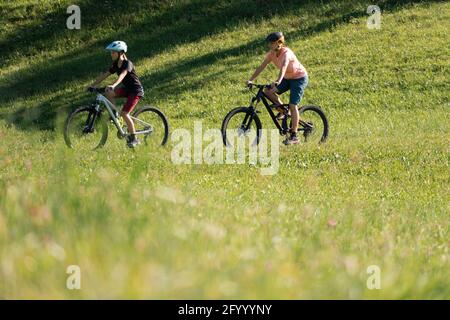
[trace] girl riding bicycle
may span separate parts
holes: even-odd
[[[126,57],[127,47],[126,43],[122,41],[114,41],[106,47],[106,50],[110,51],[113,62],[109,70],[98,77],[90,87],[95,87],[112,74],[115,73],[120,77],[112,84],[106,87],[105,95],[115,106],[115,98],[122,97],[126,97],[127,100],[123,106],[121,113],[122,117],[127,124],[129,136],[127,138],[127,145],[132,148],[139,144],[135,134],[135,127],[133,121],[130,116],[130,113],[135,107],[139,101],[144,95],[144,89],[135,71],[133,63]],[[123,86],[118,87],[119,83]]]
[[[292,119],[291,132],[290,136],[284,142],[286,145],[298,143],[297,133],[299,120],[298,106],[303,96],[306,87],[308,83],[308,77],[307,72],[303,65],[301,64],[292,50],[285,46],[285,39],[282,32],[276,32],[269,34],[266,38],[270,51],[266,54],[265,58],[259,67],[255,71],[251,78],[247,82],[248,85],[252,83],[270,62],[274,63],[280,70],[277,80],[272,83],[272,87],[264,91],[267,96],[277,105],[283,104],[278,95],[290,90],[289,108]],[[281,120],[285,115],[279,113],[276,117]]]

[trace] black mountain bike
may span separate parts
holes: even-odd
[[[93,149],[101,148],[106,143],[108,136],[108,124],[111,123],[117,128],[117,137],[121,139],[125,138],[128,134],[126,125],[112,103],[103,94],[106,88],[90,88],[89,91],[97,94],[96,99],[91,105],[80,107],[73,111],[67,118],[64,128],[64,138],[68,147],[79,149]],[[130,115],[135,125],[137,137],[142,136],[144,145],[166,145],[169,133],[169,127],[167,119],[161,111],[154,107],[145,106],[136,110]]]
[[[231,110],[226,116],[223,121],[221,130],[224,144],[227,146],[233,145],[227,138],[227,130],[237,130],[237,137],[255,135],[255,139],[254,144],[258,144],[260,140],[262,131],[262,126],[261,121],[258,115],[261,111],[258,110],[258,105],[261,100],[268,112],[273,122],[279,131],[280,135],[287,135],[291,127],[291,117],[289,114],[289,104],[277,105],[269,104],[270,99],[264,92],[264,88],[270,88],[271,85],[250,84],[249,88],[254,95],[251,100],[250,107],[238,107]],[[305,142],[323,143],[328,138],[328,121],[324,113],[319,106],[307,105],[299,108],[300,119],[299,121],[298,132],[302,135]],[[279,120],[273,111],[275,109],[281,111],[284,115],[283,119]],[[253,86],[258,89],[256,94],[252,91]]]

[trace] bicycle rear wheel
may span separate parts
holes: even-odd
[[[102,147],[106,142],[108,134],[108,127],[104,117],[102,116],[101,112],[96,111],[94,107],[88,106],[78,108],[70,114],[66,121],[64,128],[64,139],[67,146],[74,149],[81,150],[94,150]]]
[[[133,121],[135,125],[136,133],[138,138],[143,140],[143,144],[150,147],[155,146],[159,146],[167,144],[169,133],[169,125],[167,119],[163,113],[158,109],[154,107],[146,106],[142,108],[135,111],[132,115]]]
[[[299,111],[300,119],[298,129],[300,139],[303,137],[304,142],[313,143],[321,143],[325,142],[328,136],[329,128],[328,121],[325,114],[320,107],[309,105],[301,107]]]

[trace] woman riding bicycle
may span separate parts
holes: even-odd
[[[284,142],[286,145],[298,143],[297,133],[299,120],[298,106],[303,96],[306,87],[308,83],[308,77],[307,72],[303,65],[301,64],[292,50],[285,46],[285,39],[282,32],[275,32],[270,34],[266,37],[266,41],[270,49],[262,63],[255,71],[251,78],[247,81],[247,85],[251,84],[266,67],[271,62],[277,66],[280,70],[277,80],[273,82],[271,88],[264,91],[265,93],[275,105],[279,105],[283,104],[278,95],[290,90],[289,108],[292,119],[291,131],[290,135]],[[283,114],[279,113],[277,117],[282,120]]]
[[[132,148],[139,144],[135,134],[135,126],[129,114],[135,107],[139,101],[144,95],[144,89],[135,71],[133,63],[126,57],[127,47],[126,43],[122,41],[114,41],[106,47],[106,50],[110,51],[113,62],[109,70],[99,76],[96,80],[90,87],[95,87],[105,79],[109,77],[111,74],[116,73],[119,77],[112,85],[107,86],[105,94],[108,99],[114,104],[117,97],[125,97],[128,99],[123,106],[121,113],[122,117],[127,124],[129,136],[127,138],[127,145]],[[118,87],[119,83],[123,86]]]

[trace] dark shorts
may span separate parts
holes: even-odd
[[[122,111],[123,112],[128,113],[132,111],[135,107],[139,101],[141,97],[139,96],[127,93],[125,89],[121,87],[114,90],[116,98],[117,97],[125,97],[128,99],[127,100],[123,106]]]
[[[307,75],[303,77],[298,79],[287,79],[283,78],[282,82],[277,86],[277,94],[281,94],[289,90],[290,90],[290,97],[289,104],[299,105],[303,96],[305,88],[307,87],[308,83],[308,77]]]

